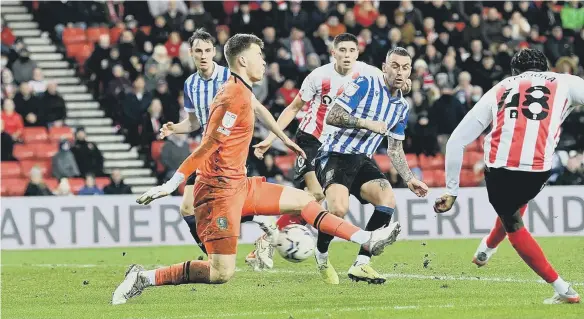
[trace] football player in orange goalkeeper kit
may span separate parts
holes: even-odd
[[[301,149],[285,135],[267,109],[256,100],[252,92],[251,84],[263,78],[266,64],[262,56],[263,43],[256,35],[238,34],[229,39],[224,48],[231,75],[229,79],[220,90],[211,106],[209,122],[200,146],[186,159],[172,178],[164,184],[153,188],[141,196],[136,202],[145,205],[156,199],[169,195],[195,170],[199,172],[194,190],[194,205],[197,224],[197,231],[209,254],[209,261],[194,260],[153,270],[146,270],[138,265],[131,265],[124,280],[113,293],[112,304],[123,304],[130,298],[140,295],[145,288],[152,286],[187,284],[191,283],[208,284],[220,284],[229,281],[235,272],[237,241],[240,230],[241,216],[261,215],[299,214],[306,221],[320,231],[357,243],[375,255],[381,254],[386,246],[394,243],[400,230],[398,222],[371,232],[363,230],[340,218],[328,213],[309,193],[290,187],[269,183],[262,177],[246,177],[245,165],[254,129],[255,115],[259,116],[274,133],[290,148],[301,156],[305,156]]]

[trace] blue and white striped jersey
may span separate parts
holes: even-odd
[[[210,79],[206,80],[201,77],[198,72],[196,72],[187,78],[184,84],[184,107],[187,112],[191,113],[195,113],[200,123],[203,130],[205,129],[208,121],[209,113],[209,108],[220,87],[228,80],[230,73],[228,68],[219,65],[214,62],[214,70]]]
[[[387,122],[388,135],[397,140],[403,140],[405,136],[405,130],[408,118],[409,106],[399,90],[397,97],[391,97],[390,89],[386,86],[383,74],[379,69],[375,68],[373,72],[360,76],[352,82],[346,84],[342,94],[336,98],[335,103],[340,105],[353,116],[359,118]],[[363,129],[351,129],[341,128],[329,136],[319,150],[326,152],[333,152],[347,154],[365,154],[371,158],[385,136]]]

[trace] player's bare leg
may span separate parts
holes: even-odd
[[[360,192],[361,197],[365,200],[374,205],[375,209],[364,230],[370,231],[389,226],[395,207],[395,196],[390,184],[386,179],[377,179],[368,182],[362,185]],[[355,281],[365,281],[372,284],[381,284],[387,280],[370,266],[371,257],[371,253],[361,247],[355,261],[348,271],[349,278]]]
[[[500,243],[504,240],[507,234],[501,222],[500,218],[497,218],[495,225],[489,234],[482,239],[473,257],[472,263],[473,262],[479,267],[486,265],[490,259],[496,252]],[[524,205],[520,210],[521,217],[523,217],[527,209],[527,205]]]
[[[339,284],[339,279],[338,274],[330,262],[328,252],[329,246],[334,237],[326,233],[319,231],[317,241],[317,248],[315,251],[315,259],[317,268],[324,282],[331,284]],[[344,185],[336,184],[332,184],[325,191],[327,203],[327,207],[330,213],[343,219],[349,209],[349,190]]]

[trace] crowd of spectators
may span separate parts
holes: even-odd
[[[331,62],[330,51],[333,37],[343,31],[358,35],[360,60],[380,67],[387,51],[396,46],[405,46],[413,57],[412,91],[407,97],[412,107],[404,147],[406,152],[431,156],[443,152],[448,137],[466,113],[494,84],[510,74],[509,64],[513,53],[524,47],[539,48],[545,52],[554,71],[582,75],[584,54],[584,6],[578,1],[467,1],[399,1],[356,1],[224,1],[168,1],[32,2],[31,9],[42,29],[58,40],[66,27],[106,26],[122,30],[118,40],[103,34],[83,67],[87,81],[108,116],[112,117],[130,144],[137,147],[145,158],[149,159],[151,145],[160,126],[167,121],[176,122],[184,118],[182,89],[184,80],[195,71],[186,41],[196,28],[204,28],[216,38],[216,62],[224,65],[223,46],[231,34],[246,32],[253,33],[264,39],[268,75],[260,82],[254,84],[254,92],[276,117],[295,96],[305,76],[320,65]],[[43,91],[42,74],[27,56],[26,48],[18,49],[18,43],[12,43],[19,57],[2,53],[12,66],[3,66],[2,77],[21,88],[14,100],[16,114],[10,110],[11,100],[2,98],[8,106],[2,116],[11,119],[9,135],[18,139],[17,127],[40,123],[50,125],[62,118],[47,118],[30,104],[37,91]],[[582,174],[582,151],[584,147],[584,110],[578,109],[566,120],[559,147],[569,155],[560,162],[563,174]],[[182,136],[166,140],[164,147],[174,152],[163,152],[164,179],[173,171],[188,148]],[[249,157],[250,174],[270,175],[276,180],[285,180],[289,177],[274,165],[273,156],[268,156],[262,161]],[[265,136],[265,129],[258,125],[253,139],[259,140]],[[399,186],[400,180],[395,171],[389,171],[388,177]],[[559,177],[555,183],[568,183],[578,179]],[[291,136],[295,132],[298,122],[293,122],[287,130]],[[195,132],[188,139],[198,139],[201,132]]]

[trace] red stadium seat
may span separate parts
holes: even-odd
[[[467,152],[464,154],[463,161],[463,168],[469,168],[469,169],[473,168],[476,163],[481,161],[483,158],[483,153],[481,152]]]
[[[110,43],[117,43],[119,38],[121,34],[124,30],[123,28],[114,27],[109,30],[110,38]]]
[[[165,141],[153,141],[151,145],[151,155],[153,160],[157,162],[160,157],[160,156],[164,142]]]
[[[68,45],[74,43],[85,42],[87,39],[86,35],[84,30],[80,28],[65,28],[62,35],[62,40],[63,44]]]
[[[67,139],[68,140],[73,140],[74,138],[73,130],[71,128],[67,127],[53,127],[49,129],[49,140],[52,142],[58,142],[63,138]]]
[[[110,179],[107,177],[96,177],[95,180],[96,186],[102,190],[103,190],[104,187],[110,184]]]
[[[15,158],[19,160],[23,160],[32,159],[35,155],[35,149],[36,145],[32,144],[16,144],[14,147],[13,154]]]
[[[94,50],[94,45],[92,44],[88,44],[90,45],[84,45],[80,50],[75,57],[76,60],[79,65],[84,65],[85,61],[90,57]]]
[[[424,170],[423,173],[423,181],[430,187],[444,187],[445,185],[445,172],[442,170]]]
[[[406,154],[406,159],[410,168],[419,167],[419,165],[418,156],[415,154]]]
[[[372,156],[374,157],[373,158],[379,167],[381,171],[381,172],[385,173],[389,172],[392,165],[391,161],[387,155],[381,154],[376,154]]]
[[[468,145],[466,146],[465,151],[468,152],[482,152],[483,150],[483,146],[479,138]]]
[[[439,154],[435,156],[431,156],[421,155],[419,157],[419,167],[423,169],[423,170],[434,169],[444,169],[444,159],[443,155]]]
[[[109,29],[104,27],[91,27],[87,28],[86,33],[87,41],[94,43],[99,41],[100,36],[103,35],[109,35]]]
[[[163,173],[165,171],[165,167],[163,165],[160,161],[156,161],[156,172],[159,173]]]
[[[478,186],[480,181],[482,180],[482,176],[479,174],[475,174],[473,170],[469,169],[464,169],[461,171],[460,180],[460,186],[463,187],[473,187]]]
[[[47,129],[44,127],[25,127],[23,131],[22,137],[25,143],[44,143],[47,141],[48,137]]]
[[[71,191],[76,194],[84,187],[85,183],[85,182],[84,178],[70,178],[68,179],[71,189]]]
[[[21,166],[19,162],[13,161],[15,162],[1,162],[0,171],[2,178],[19,177],[22,175],[22,171]]]
[[[20,196],[24,195],[24,193],[28,185],[28,180],[21,178],[11,178],[7,179],[1,179],[1,188],[2,196]]]
[[[38,159],[50,159],[58,152],[59,148],[58,144],[54,143],[47,143],[45,144],[35,144],[35,157]]]
[[[39,166],[42,172],[44,177],[48,177],[52,175],[52,170],[51,161],[49,160],[26,160],[20,162],[21,168],[21,172],[23,176],[29,178],[31,169],[36,166]]]
[[[286,155],[284,156],[276,156],[274,159],[275,165],[279,167],[285,174],[293,168],[296,157],[295,155]]]

